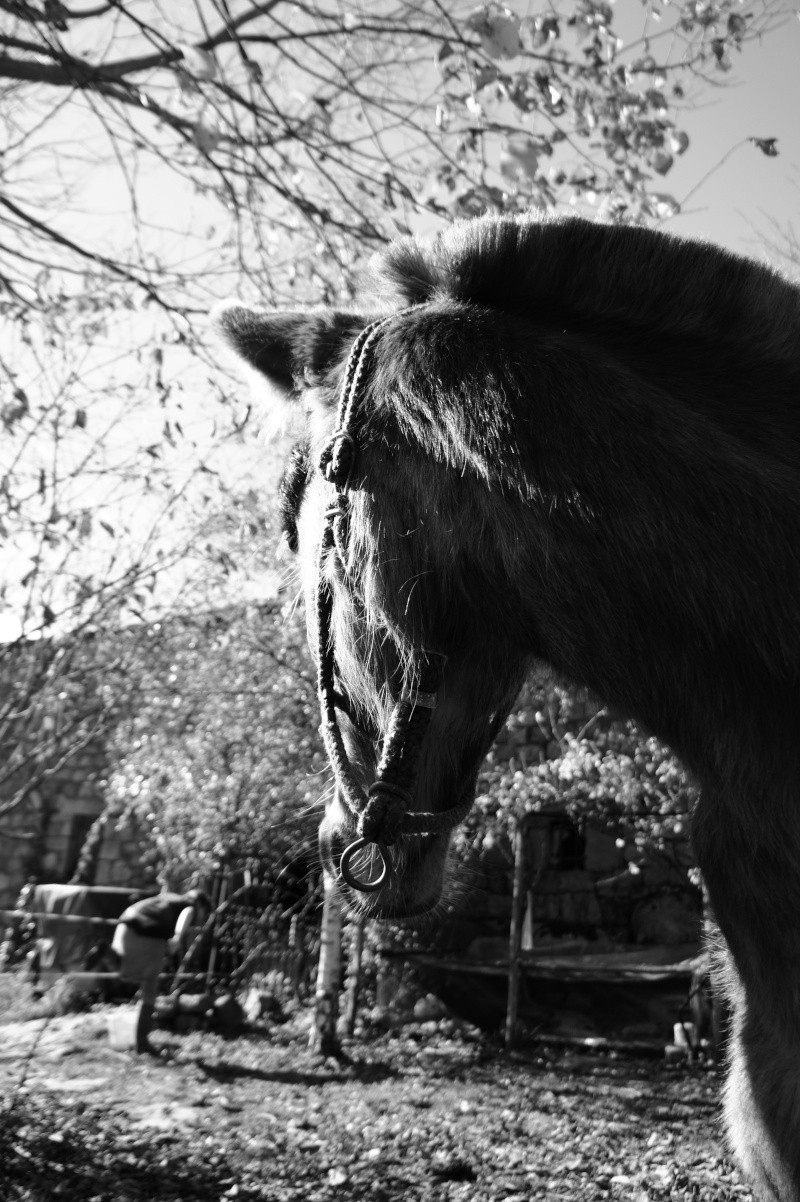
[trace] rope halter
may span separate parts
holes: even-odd
[[[455,805],[441,812],[413,812],[413,796],[423,743],[436,703],[445,663],[444,656],[420,648],[414,658],[413,682],[394,704],[383,743],[375,779],[365,794],[356,778],[346,750],[336,710],[344,707],[353,717],[353,709],[335,688],[336,665],[332,641],[333,593],[325,570],[330,555],[337,556],[344,570],[348,538],[349,499],[358,450],[356,412],[371,351],[381,331],[397,314],[369,324],[356,339],[348,358],[339,399],[335,429],[320,455],[319,472],[336,490],[336,498],[326,511],[319,551],[317,582],[317,681],[322,720],[321,731],[340,797],[357,821],[358,837],[343,850],[340,860],[340,878],[354,890],[366,893],[379,891],[391,877],[392,863],[388,848],[403,835],[433,835],[458,825],[470,810],[472,800],[470,791]],[[378,861],[375,875],[362,874],[353,861],[364,849],[373,849]]]

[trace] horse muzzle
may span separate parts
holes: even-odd
[[[450,831],[429,835],[401,835],[389,846],[361,840],[352,816],[337,798],[329,806],[319,830],[320,851],[325,870],[337,879],[341,896],[349,910],[375,918],[400,921],[431,912],[440,902],[444,888],[450,841]]]

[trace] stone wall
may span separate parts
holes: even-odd
[[[110,817],[104,825],[103,835],[92,883],[99,886],[108,885],[140,889],[159,888],[157,859],[154,854],[149,835],[131,816],[121,819]]]
[[[150,888],[155,881],[151,843],[146,832],[105,819],[109,779],[104,724],[121,717],[133,694],[128,691],[127,656],[135,660],[138,634],[134,631],[121,632],[106,644],[91,633],[75,641],[41,639],[0,647],[0,694],[4,703],[0,727],[0,810],[4,802],[17,803],[0,816],[0,908],[12,908],[25,883],[75,883]],[[91,857],[87,861],[83,850],[90,834],[94,837]]]
[[[101,741],[89,743],[31,792],[22,804],[9,812],[2,820],[3,836],[0,845],[0,908],[11,908],[24,884],[32,878],[41,883],[67,883],[75,874],[87,836],[104,814],[106,798],[106,755]],[[102,835],[95,859],[93,878],[85,883],[146,888],[153,884],[155,872],[146,864],[147,833],[127,825],[117,829],[112,819],[102,823]]]
[[[69,879],[77,862],[85,835],[104,807],[103,773],[105,764],[101,746],[90,744],[65,765],[41,781],[3,820],[3,852],[0,861],[0,906],[11,905],[25,882],[31,878],[46,882],[62,882]]]

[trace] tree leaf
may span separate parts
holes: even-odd
[[[524,135],[516,135],[505,140],[500,158],[500,169],[502,174],[508,178],[516,178],[521,174],[530,179],[534,178],[538,169],[540,150],[539,144],[534,138]]]
[[[194,125],[192,131],[192,136],[196,146],[203,152],[207,154],[214,150],[218,146],[222,139],[222,134],[217,126],[209,124],[201,118]]]
[[[777,138],[769,138],[749,137],[747,140],[755,145],[768,157],[777,157],[779,153],[776,146]]]
[[[508,8],[498,9],[493,6],[487,6],[475,10],[466,20],[466,27],[478,34],[483,52],[491,59],[513,58],[520,54],[522,47],[520,35],[520,20]]]
[[[178,47],[181,51],[186,69],[198,80],[210,80],[215,78],[217,74],[217,65],[213,56],[207,51],[198,46],[182,45]]]

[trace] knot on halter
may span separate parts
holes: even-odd
[[[339,493],[325,512],[325,518],[330,528],[340,567],[346,569],[348,554],[347,546],[349,534],[349,505],[345,494]]]
[[[359,818],[358,828],[360,837],[368,843],[374,843],[388,846],[394,843],[402,832],[404,820],[412,805],[412,798],[408,791],[387,781],[378,780],[371,785],[368,792],[368,801]]]
[[[354,436],[347,430],[337,429],[324,447],[319,460],[319,470],[323,477],[343,493],[349,491],[355,466],[357,448]]]

